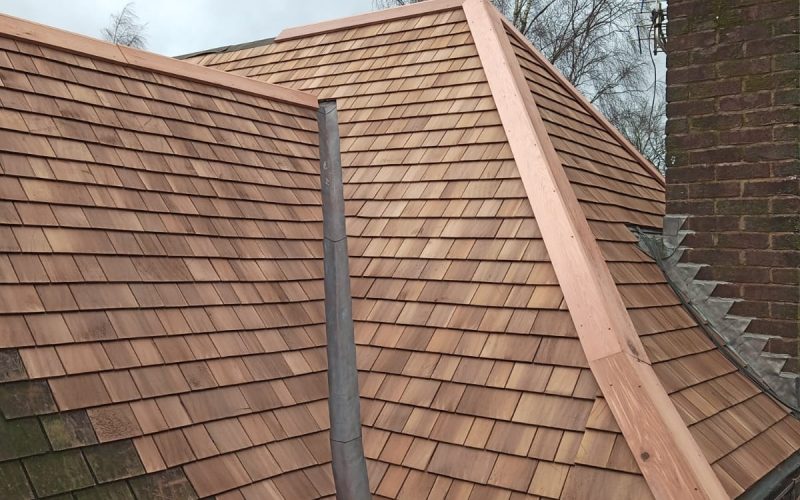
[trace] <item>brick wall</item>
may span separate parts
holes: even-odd
[[[800,3],[796,0],[763,1],[753,0],[670,0],[668,10],[667,90],[668,214],[690,214],[684,227],[697,232],[683,241],[690,248],[683,257],[684,261],[711,265],[701,271],[697,278],[730,282],[717,287],[715,295],[740,299],[729,314],[755,317],[747,332],[781,336],[769,342],[766,350],[792,356],[785,369],[796,372],[800,331],[800,215],[800,106],[800,38],[798,34]]]

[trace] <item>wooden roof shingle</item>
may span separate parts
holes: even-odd
[[[201,498],[258,484],[282,489],[270,479],[295,470],[315,484],[315,494],[330,494],[330,457],[325,448],[327,428],[322,281],[322,220],[318,167],[317,98],[304,93],[0,16],[0,175],[2,246],[0,304],[0,498],[16,499],[64,494],[81,498]]]
[[[664,208],[663,179],[553,67],[484,0],[435,0],[283,32],[275,40],[192,55],[189,63],[113,46],[0,15],[0,466],[0,497],[25,498],[62,494],[130,498],[320,498],[334,495],[329,439],[323,299],[322,218],[315,108],[318,99],[337,99],[364,442],[371,492],[383,498],[722,498],[738,496],[800,448],[800,424],[721,354],[669,287],[657,264],[639,250],[628,225],[658,228]]]
[[[520,35],[484,1],[433,1],[285,31],[269,43],[191,56],[196,63],[338,100],[366,450],[374,494],[395,497],[453,496],[530,494],[556,498],[724,497],[738,495],[754,483],[760,473],[740,473],[725,456],[755,453],[772,469],[800,447],[793,439],[792,451],[756,450],[759,435],[784,421],[799,426],[785,409],[751,418],[760,423],[749,430],[717,427],[706,419],[743,421],[746,401],[763,396],[769,408],[780,408],[721,355],[675,296],[655,262],[641,252],[627,225],[660,228],[664,207],[663,177]],[[410,442],[426,450],[420,459],[408,459]]]

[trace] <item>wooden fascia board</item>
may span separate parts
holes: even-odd
[[[634,146],[630,142],[618,129],[611,124],[608,120],[595,106],[591,104],[581,92],[577,90],[551,62],[539,52],[537,48],[522,34],[517,29],[509,20],[501,16],[504,24],[513,34],[516,40],[523,44],[538,57],[539,61],[549,72],[552,76],[562,83],[568,91],[582,106],[589,114],[596,118],[609,134],[620,142],[621,145],[651,174],[653,178],[663,186],[665,186],[665,179],[663,174]]]
[[[395,20],[409,18],[436,12],[455,9],[461,6],[463,0],[429,0],[421,2],[367,13],[346,18],[327,21],[283,30],[274,40],[280,42],[309,36],[322,34]]]
[[[728,498],[720,482],[652,369],[621,297],[550,139],[504,29],[500,14],[485,0],[465,0],[463,5],[474,41],[524,186],[592,372],[652,492],[659,499]]]
[[[222,87],[256,96],[315,109],[319,108],[317,97],[308,93],[240,76],[234,74],[128,47],[117,45],[10,16],[0,14],[0,35],[13,39],[46,46],[74,54],[100,59],[121,65],[141,69],[209,85]]]

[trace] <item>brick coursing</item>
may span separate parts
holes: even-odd
[[[689,248],[682,260],[707,265],[696,278],[729,282],[717,287],[715,295],[743,300],[735,304],[729,314],[755,317],[747,332],[781,336],[767,343],[766,351],[792,356],[784,369],[798,373],[800,344],[800,92],[800,3],[796,0],[670,0],[669,9],[667,64],[667,152],[667,213],[690,215],[684,227],[696,232],[682,242]]]

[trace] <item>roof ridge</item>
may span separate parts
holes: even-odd
[[[343,18],[338,18],[321,22],[284,29],[277,36],[253,41],[221,46],[175,56],[175,58],[180,60],[207,55],[247,49],[314,35],[328,33],[348,28],[360,27],[387,21],[414,17],[424,14],[454,9],[461,6],[464,0],[427,0],[421,2],[359,14]]]
[[[182,60],[205,55],[221,53],[258,47],[268,45],[275,42],[275,37],[267,37],[269,38],[260,39],[247,42],[233,44],[220,46],[206,49],[202,49],[198,51],[173,56],[174,59]]]
[[[298,38],[338,31],[345,28],[354,28],[388,21],[414,17],[424,14],[460,8],[464,0],[427,0],[416,3],[366,13],[349,17],[330,20],[302,26],[285,29],[275,38],[276,43]]]
[[[485,0],[464,0],[463,6],[469,26],[526,192],[591,370],[653,494],[658,498],[727,498],[725,491],[652,368],[633,324],[554,147],[550,140],[501,20],[502,15]]]
[[[194,81],[208,85],[224,87],[257,96],[317,109],[318,105],[317,98],[310,94],[289,88],[244,77],[230,73],[141,50],[114,44],[97,39],[7,15],[0,13],[0,35],[23,41],[47,46],[75,54],[86,55],[115,63]]]

